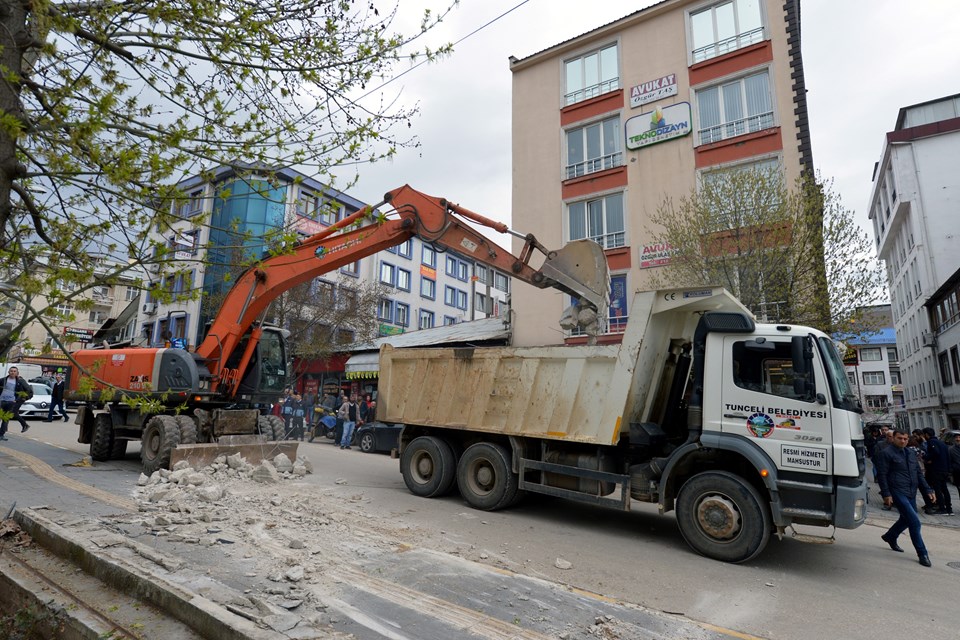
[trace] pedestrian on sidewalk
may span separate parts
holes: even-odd
[[[55,381],[51,391],[51,402],[45,422],[52,422],[54,414],[59,406],[59,411],[63,418],[64,422],[69,421],[69,417],[65,409],[64,401],[65,391],[65,383],[62,373],[56,373]]]
[[[20,406],[27,400],[33,397],[32,387],[20,377],[18,368],[14,366],[9,368],[7,377],[3,378],[2,388],[0,388],[0,415],[2,419],[0,423],[0,440],[7,441],[6,434],[8,427],[8,421],[15,418],[21,425],[21,434],[29,430],[30,426],[19,414]]]
[[[960,433],[956,433],[953,439],[953,443],[949,450],[950,454],[952,476],[954,485],[960,490]]]
[[[933,502],[937,498],[925,480],[916,456],[907,450],[909,435],[905,430],[896,430],[893,439],[893,446],[887,446],[877,457],[883,461],[878,466],[878,479],[885,506],[896,505],[900,517],[881,538],[895,551],[904,552],[896,541],[900,534],[908,530],[920,564],[927,567],[932,565],[921,535],[921,523],[916,510],[916,494],[919,487]]]
[[[925,464],[927,471],[927,479],[936,494],[936,508],[932,510],[926,510],[929,515],[935,513],[939,515],[953,516],[952,501],[948,485],[950,474],[950,454],[946,444],[938,438],[934,429],[927,426],[923,431],[926,442]]]

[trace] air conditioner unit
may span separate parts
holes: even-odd
[[[144,314],[149,315],[153,315],[157,312],[157,307],[156,303],[152,302],[148,302],[143,305],[142,310]]]
[[[936,340],[935,335],[931,332],[922,332],[922,343],[924,347],[936,347]]]

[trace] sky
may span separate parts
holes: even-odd
[[[523,58],[653,4],[650,0],[596,0],[592,2],[551,0],[461,0],[457,7],[427,39],[432,45],[459,40],[497,17],[507,14],[457,45],[453,54],[441,61],[416,68],[383,89],[406,104],[419,103],[420,113],[411,130],[420,140],[421,148],[401,151],[394,160],[359,167],[360,182],[348,192],[362,201],[376,203],[386,191],[406,183],[431,195],[445,197],[479,213],[510,223],[511,210],[511,78],[508,57]],[[855,219],[872,238],[867,214],[873,166],[880,158],[885,133],[894,128],[899,108],[960,92],[960,50],[955,46],[960,29],[960,9],[955,0],[842,0],[803,0],[801,12],[802,46],[814,164],[821,177],[831,180],[844,205],[855,212]],[[443,3],[401,0],[397,27],[417,18],[424,7],[439,8]]]

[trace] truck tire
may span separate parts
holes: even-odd
[[[269,441],[278,441],[282,440],[285,432],[285,425],[283,419],[279,417],[271,415],[262,415],[258,417],[258,426],[261,435],[265,437]]]
[[[518,497],[519,478],[511,469],[511,454],[506,448],[498,444],[481,442],[472,445],[465,450],[458,464],[457,476],[458,484],[461,494],[469,505],[474,508],[489,511],[501,509],[513,504]]]
[[[179,433],[179,444],[184,445],[191,445],[198,443],[198,430],[196,422],[190,416],[178,415],[173,417],[178,425]]]
[[[680,491],[677,502],[676,515],[681,533],[690,547],[704,556],[731,563],[747,562],[757,556],[765,547],[769,540],[772,528],[770,513],[756,488],[739,476],[728,472],[716,471],[697,474],[685,482]]]
[[[452,487],[456,474],[456,461],[450,445],[442,439],[432,436],[419,436],[404,448],[401,458],[401,470],[404,481],[409,491],[415,495],[429,498],[443,495]]]
[[[179,444],[180,428],[173,416],[159,415],[151,418],[147,423],[142,436],[141,453],[143,472],[148,476],[161,469],[169,467],[171,452]]]
[[[91,458],[96,461],[105,461],[110,460],[113,446],[113,427],[111,417],[109,413],[100,413],[95,416],[93,432],[89,448]]]

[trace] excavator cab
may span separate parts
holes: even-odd
[[[263,332],[247,370],[240,383],[237,393],[253,402],[275,402],[288,385],[288,376],[289,366],[283,329],[271,326],[263,326]],[[238,366],[249,339],[249,333],[242,338],[240,343],[226,363],[227,368],[234,368]]]

